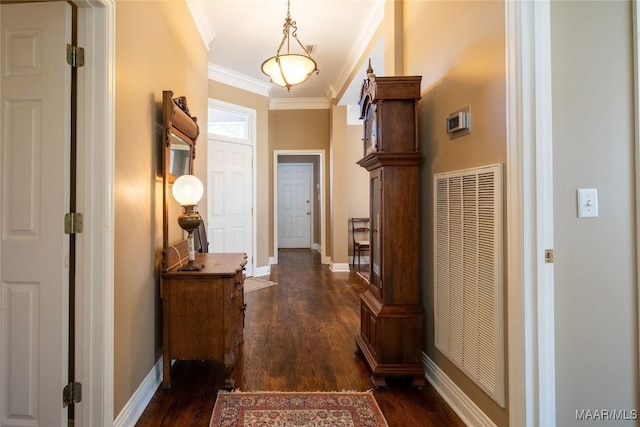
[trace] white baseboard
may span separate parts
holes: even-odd
[[[366,256],[361,256],[360,259],[361,264],[369,264],[369,257],[368,255]],[[350,256],[348,258],[350,264],[354,265],[354,257]],[[356,258],[357,261],[357,255],[355,258]]]
[[[114,421],[114,427],[123,427],[134,426],[148,405],[158,388],[162,382],[163,374],[162,370],[163,364],[162,355],[152,368],[138,388],[118,415]]]
[[[490,427],[496,427],[495,423],[447,376],[423,351],[422,359],[428,381],[463,421],[467,426]]]
[[[350,264],[348,263],[331,263],[330,266],[331,271],[336,272],[349,272],[350,270]]]
[[[329,256],[323,256],[322,253],[322,249],[321,245],[317,243],[313,243],[311,249],[317,251],[321,256],[321,263],[324,265],[330,265],[332,264],[331,257]]]
[[[269,266],[271,265],[278,264],[275,261],[275,257],[269,257]]]
[[[267,266],[257,267],[255,271],[254,276],[257,277],[268,275],[270,274],[271,270],[270,266],[273,259],[270,259],[270,265]]]

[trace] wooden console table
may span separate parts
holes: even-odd
[[[225,388],[234,388],[234,381],[231,376],[243,342],[244,313],[246,306],[244,302],[244,271],[247,255],[238,253],[218,254],[196,253],[196,262],[205,265],[202,271],[178,271],[179,266],[175,266],[162,274],[161,289],[163,320],[163,388],[171,388],[171,360],[217,360],[224,361],[226,375]]]

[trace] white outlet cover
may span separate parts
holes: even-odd
[[[597,189],[577,189],[577,208],[578,218],[591,218],[598,217],[598,208]]]

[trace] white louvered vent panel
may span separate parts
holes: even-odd
[[[477,281],[478,261],[478,207],[476,202],[477,198],[477,175],[466,175],[462,177],[463,187],[462,201],[464,208],[464,218],[462,232],[463,237],[464,259],[458,265],[464,265],[462,269],[464,277],[463,292],[464,310],[462,316],[464,320],[463,325],[464,346],[462,363],[469,371],[477,371],[479,354],[478,347],[479,331],[478,320],[478,292],[474,285]]]
[[[500,164],[486,167],[434,175],[435,223],[435,285],[434,294],[435,344],[438,349],[462,370],[499,404],[504,407],[504,381],[502,261],[502,177]]]
[[[437,188],[435,192],[436,202],[436,231],[435,235],[436,245],[441,250],[435,254],[436,258],[435,264],[440,265],[447,266],[449,261],[448,214],[448,181],[445,179],[434,182]],[[435,324],[448,331],[450,327],[450,314],[448,309],[437,310],[439,304],[445,307],[449,307],[449,283],[448,268],[443,268],[440,275],[435,277],[436,281],[435,286],[436,293],[435,302]],[[435,339],[437,348],[444,352],[449,353],[449,334],[438,334],[436,329]]]
[[[449,289],[449,298],[450,326],[449,334],[450,338],[450,356],[455,363],[459,364],[462,362],[463,342],[463,314],[464,310],[463,303],[463,278],[461,269],[450,268],[463,262],[462,246],[462,195],[461,180],[457,177],[449,179],[449,243],[450,247],[449,256],[449,274],[450,278]]]

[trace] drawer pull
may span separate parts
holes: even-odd
[[[244,303],[241,308],[242,316],[242,330],[239,331],[240,334],[242,334],[242,331],[245,327],[245,321],[247,304],[245,303]]]

